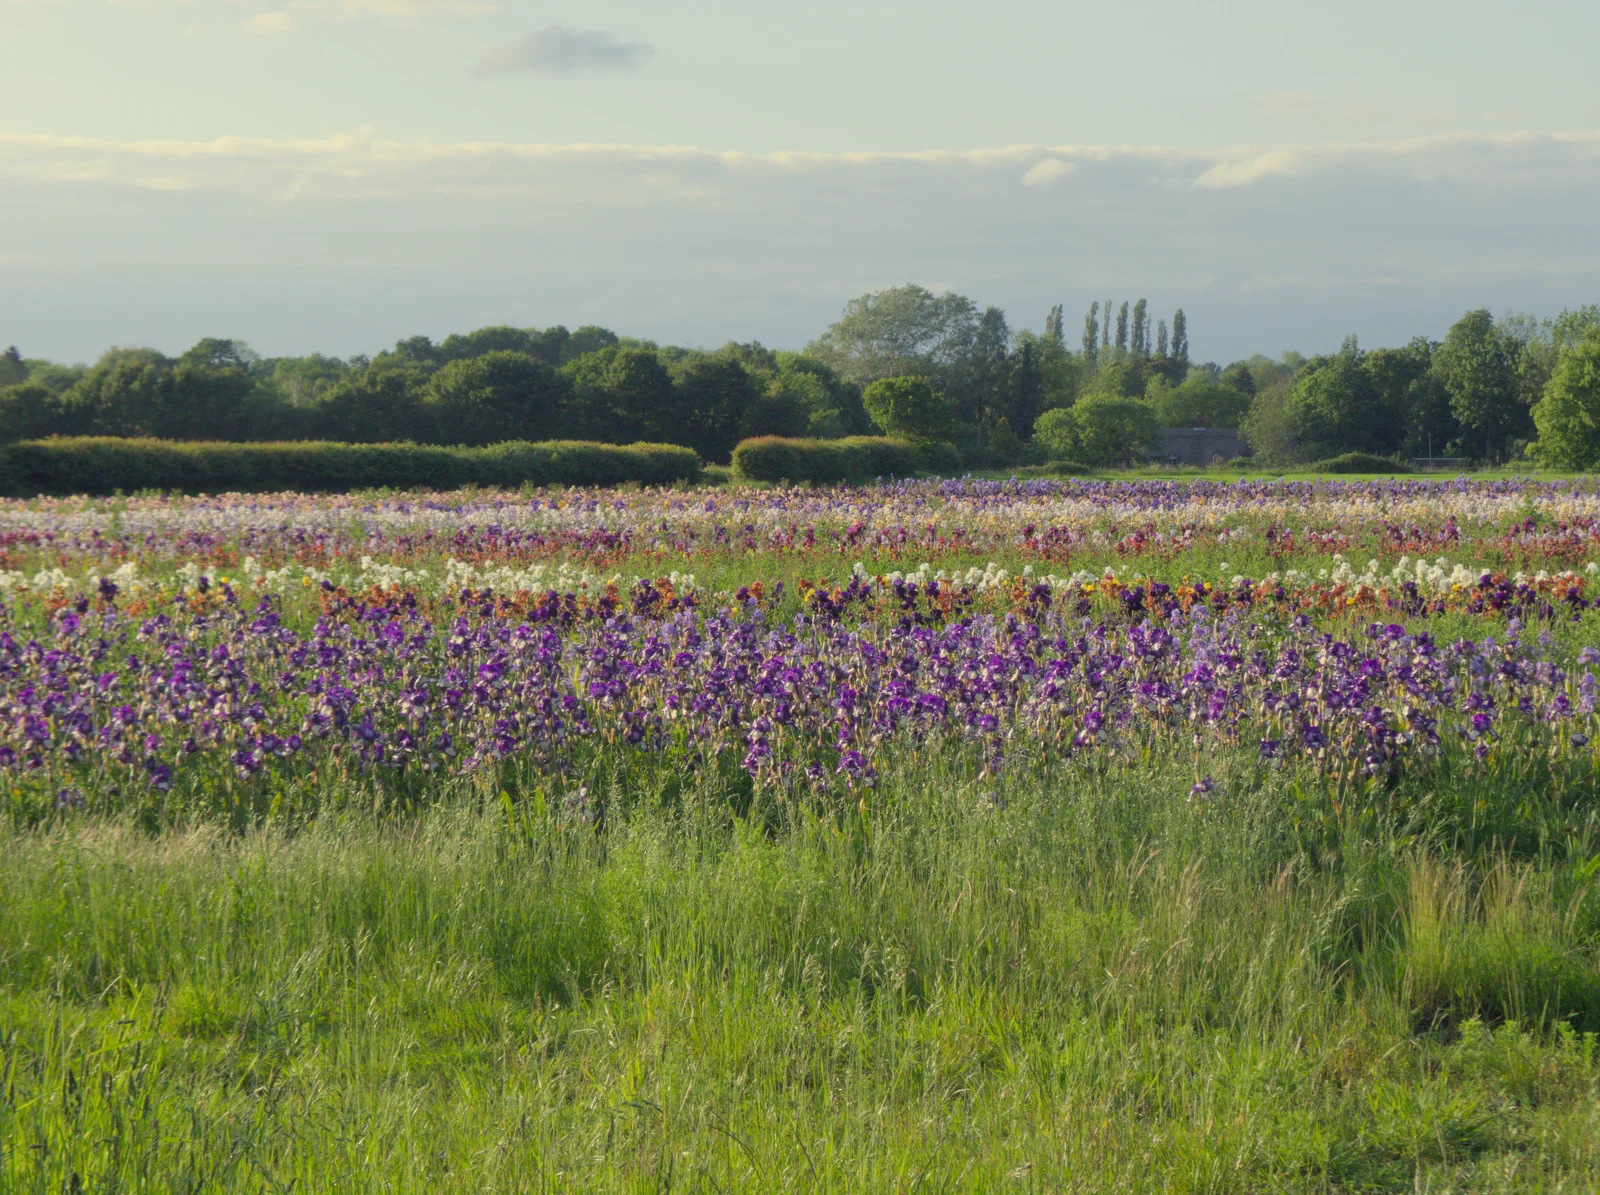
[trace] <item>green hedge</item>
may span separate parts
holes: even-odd
[[[1019,478],[1047,478],[1085,476],[1097,472],[1089,466],[1079,462],[1057,459],[1042,464],[1020,466],[1011,471]]]
[[[961,472],[960,456],[952,443],[919,444],[885,437],[851,437],[827,440],[767,436],[743,440],[733,451],[732,465],[735,476],[743,480],[771,482],[866,482],[878,477],[903,477],[923,473],[951,475]]]
[[[1400,473],[1409,473],[1413,471],[1410,466],[1393,458],[1362,452],[1349,452],[1344,454],[1317,462],[1309,467],[1314,471],[1333,474]]]
[[[153,489],[203,493],[293,490],[304,491],[342,491],[376,487],[447,489],[469,484],[489,486],[550,485],[612,485],[627,482],[654,484],[699,480],[701,465],[692,449],[662,444],[613,445],[578,441],[510,442],[482,447],[447,447],[410,444],[352,444],[316,441],[269,443],[182,442],[148,439],[78,438],[29,441],[12,444],[0,453],[0,491],[13,496],[113,493]]]

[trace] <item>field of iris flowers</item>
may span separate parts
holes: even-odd
[[[0,1190],[1592,1190],[1600,1159],[1600,487],[1586,481],[1211,482],[969,480],[823,489],[645,489],[0,502]]]

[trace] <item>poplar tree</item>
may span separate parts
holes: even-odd
[[[1106,300],[1102,308],[1102,329],[1101,350],[1109,350],[1111,343],[1111,316],[1112,300]]]
[[[1146,357],[1149,352],[1149,337],[1147,301],[1142,298],[1134,304],[1132,327],[1132,354],[1136,357]]]
[[[1091,303],[1091,307],[1086,315],[1082,340],[1082,350],[1085,361],[1092,367],[1097,363],[1100,338],[1099,316],[1100,304],[1096,301]]]
[[[1166,320],[1158,320],[1156,343],[1156,356],[1163,358],[1167,358],[1169,350],[1169,335]]]
[[[1125,300],[1121,305],[1118,313],[1116,331],[1116,345],[1120,356],[1126,356],[1129,348],[1129,303]]]
[[[1171,355],[1175,362],[1183,366],[1187,366],[1189,359],[1189,342],[1185,312],[1180,308],[1174,314],[1172,325],[1172,332]]]
[[[1064,344],[1064,307],[1059,304],[1052,307],[1047,315],[1045,326],[1045,335],[1047,339],[1054,339],[1057,343]]]

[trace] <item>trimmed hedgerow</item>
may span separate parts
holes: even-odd
[[[94,437],[27,441],[8,446],[0,459],[0,489],[12,496],[87,494],[156,490],[198,493],[288,490],[335,492],[369,488],[549,485],[661,484],[699,480],[701,464],[692,449],[662,444],[615,445],[574,441],[510,442],[481,447],[448,447],[411,444],[355,444],[317,441],[268,443],[192,442]]]
[[[733,451],[732,465],[735,476],[743,480],[770,482],[866,482],[878,477],[904,477],[922,473],[951,474],[960,473],[960,455],[952,444],[943,443],[917,443],[885,437],[850,437],[828,440],[765,436],[743,440]]]

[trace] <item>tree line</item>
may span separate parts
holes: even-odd
[[[777,351],[749,342],[704,351],[624,337],[602,327],[526,329],[493,326],[435,341],[415,335],[372,357],[260,357],[237,339],[207,338],[176,358],[145,348],[112,348],[90,367],[26,358],[15,347],[0,356],[0,440],[87,435],[246,441],[312,439],[472,446],[514,440],[660,441],[686,445],[708,462],[726,462],[742,438],[768,435],[830,439],[879,433],[952,443],[969,469],[1067,458],[1098,466],[1135,458],[1154,447],[1161,427],[1236,427],[1261,463],[1291,465],[1349,452],[1505,461],[1535,450],[1554,463],[1589,465],[1600,457],[1600,401],[1585,363],[1600,343],[1600,307],[1588,306],[1550,319],[1469,311],[1438,342],[1422,336],[1401,347],[1365,350],[1351,336],[1336,353],[1308,358],[1293,352],[1220,364],[1192,361],[1186,313],[1156,314],[1145,299],[1091,303],[1077,345],[1069,348],[1064,307],[1050,309],[1041,332],[1012,329],[1003,310],[911,284],[862,295],[802,351]]]
[[[58,435],[130,436],[235,441],[319,439],[358,443],[402,442],[475,446],[506,441],[672,442],[691,447],[707,461],[726,461],[739,440],[751,435],[840,436],[875,431],[860,402],[860,391],[814,358],[746,343],[706,353],[625,339],[602,327],[530,329],[489,327],[441,341],[414,336],[369,359],[321,356],[261,358],[237,340],[206,338],[175,359],[149,349],[112,349],[90,368],[72,369],[11,354],[0,363],[0,384],[0,437],[11,440]]]

